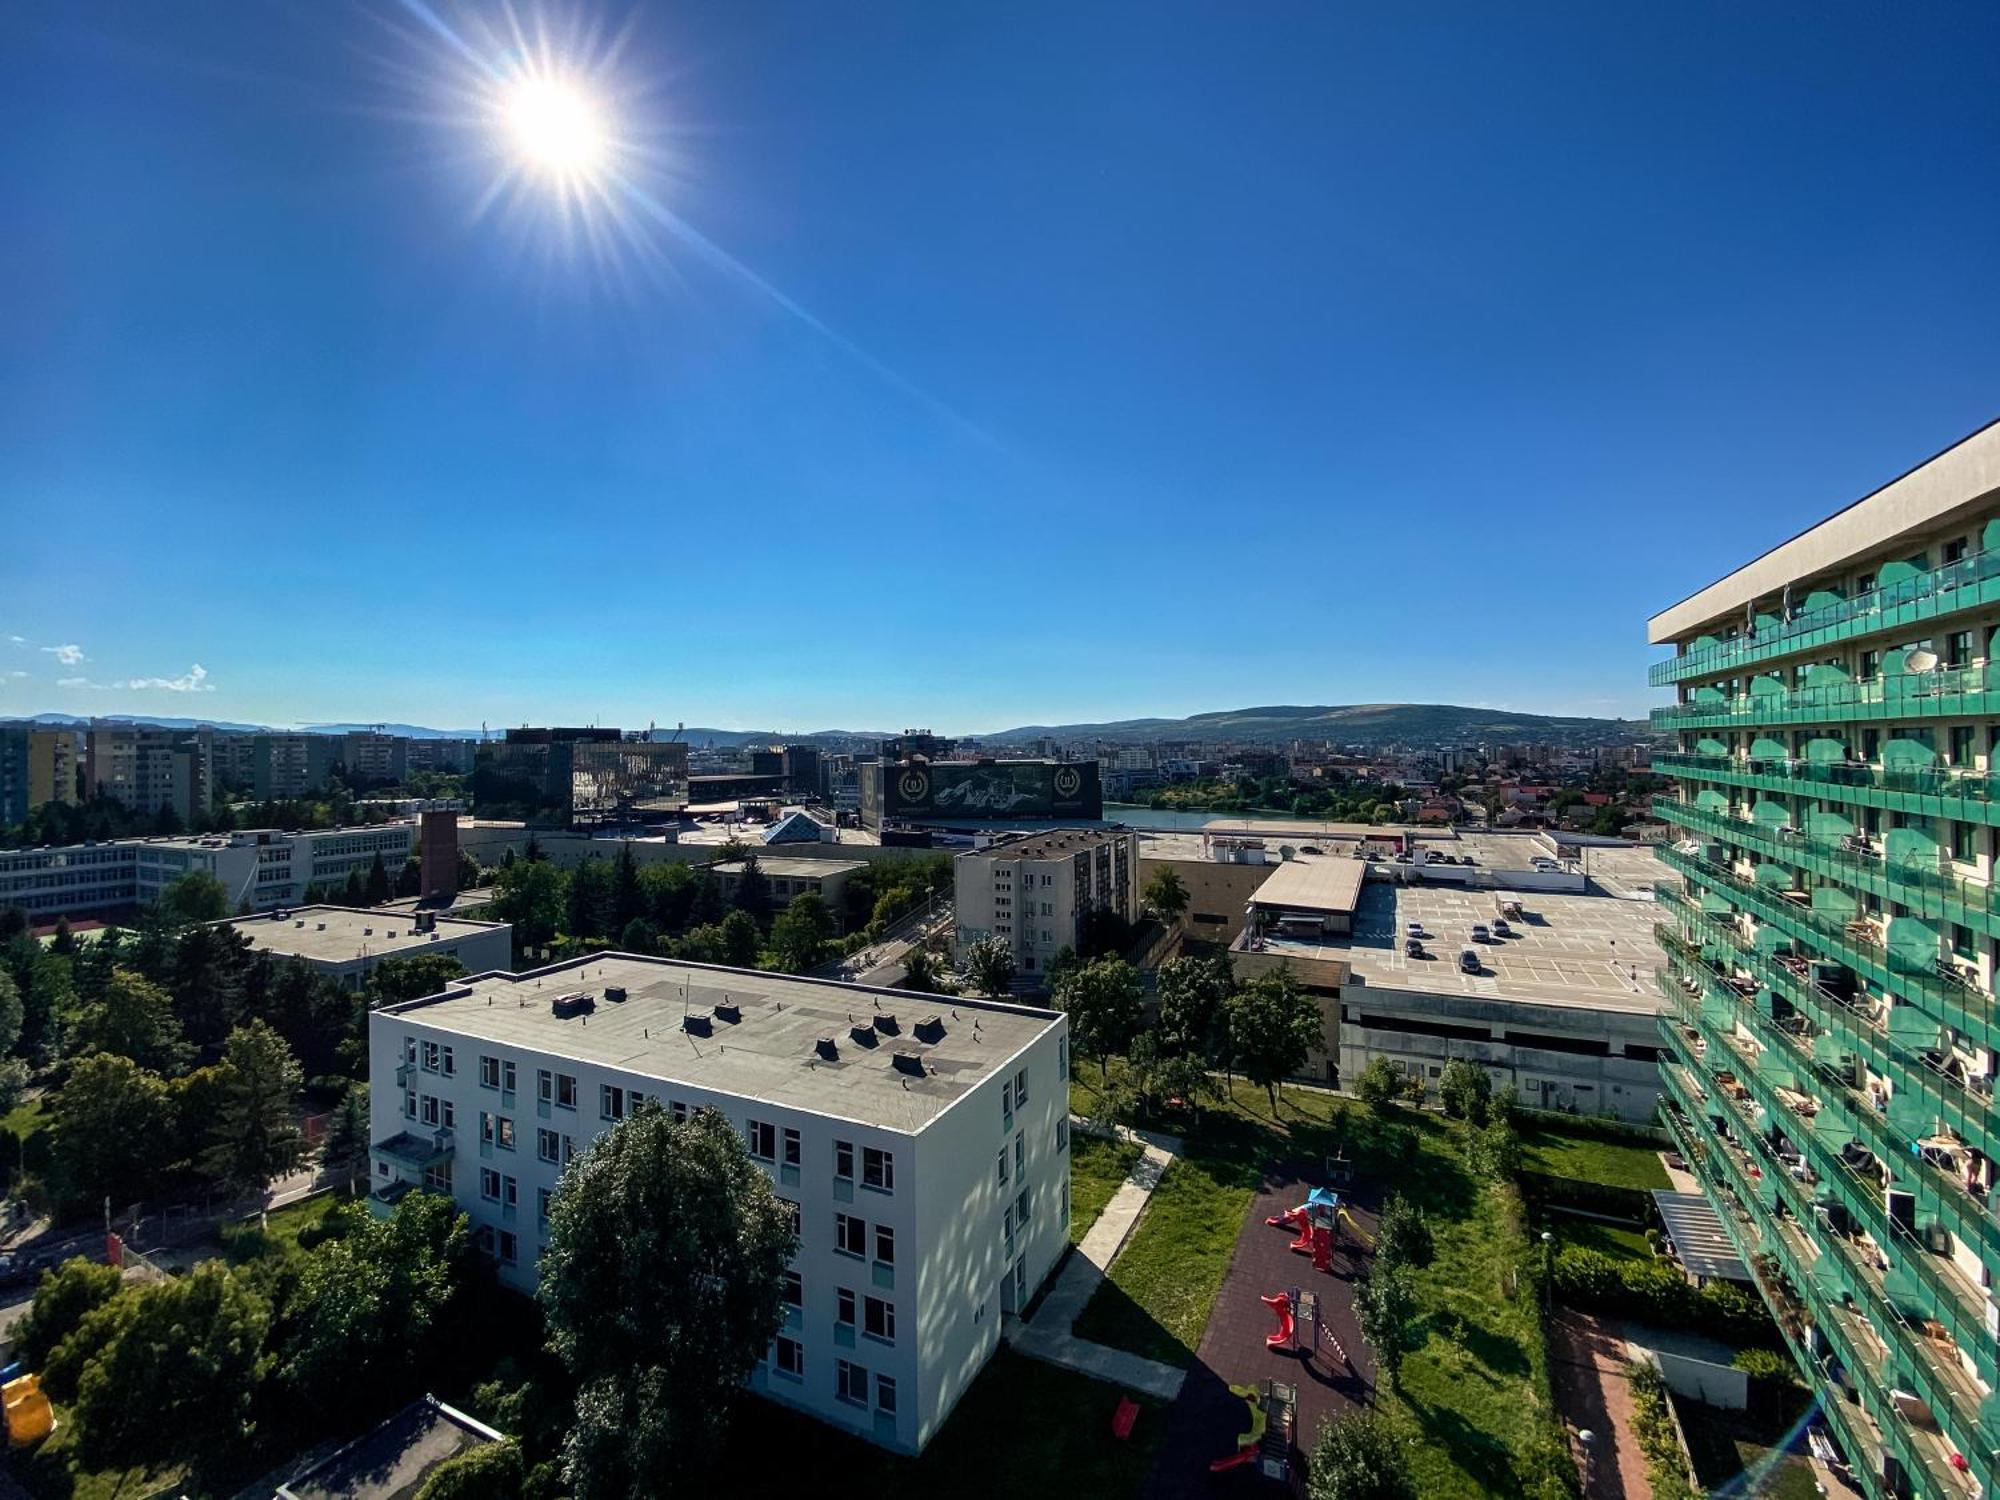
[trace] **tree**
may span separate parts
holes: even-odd
[[[122,1270],[78,1255],[43,1273],[30,1309],[13,1330],[13,1357],[29,1369],[40,1369],[54,1349],[78,1327],[86,1315],[116,1294],[122,1285]]]
[[[1375,1264],[1378,1268],[1384,1264],[1407,1265],[1414,1269],[1423,1269],[1431,1264],[1435,1256],[1434,1236],[1427,1217],[1399,1192],[1391,1192],[1385,1204],[1377,1227]]]
[[[1505,1113],[1495,1114],[1486,1126],[1473,1134],[1468,1151],[1468,1161],[1475,1171],[1497,1181],[1510,1181],[1521,1169],[1522,1147],[1511,1120]]]
[[[1423,1343],[1416,1297],[1410,1272],[1405,1266],[1392,1264],[1385,1266],[1378,1262],[1354,1293],[1354,1305],[1360,1330],[1374,1348],[1379,1366],[1387,1371],[1391,1389],[1400,1392],[1400,1369],[1404,1357]]]
[[[392,883],[382,856],[379,850],[373,858],[365,879],[364,894],[365,903],[370,906],[377,906],[389,900],[392,894]]]
[[[1234,986],[1231,961],[1226,951],[1209,956],[1173,958],[1160,966],[1157,980],[1158,1024],[1167,1053],[1196,1057],[1212,1068],[1226,1067],[1231,1061],[1228,1036],[1228,1005]]]
[[[366,904],[366,883],[361,872],[356,869],[350,869],[342,886],[338,902],[350,908],[360,908]]]
[[[455,884],[459,890],[475,889],[480,886],[485,873],[477,859],[462,847],[457,853],[455,865]],[[421,894],[421,875],[419,875],[419,894]]]
[[[11,975],[4,969],[0,969],[0,1052],[10,1051],[20,1039],[25,1016],[25,1009],[20,990]]]
[[[1179,874],[1170,867],[1162,867],[1143,888],[1142,899],[1157,916],[1169,924],[1176,922],[1189,906],[1189,893]]]
[[[1324,1026],[1317,998],[1303,991],[1290,970],[1281,968],[1263,974],[1240,987],[1229,1006],[1230,1046],[1233,1059],[1247,1079],[1266,1088],[1275,1118],[1280,1110],[1276,1084],[1301,1072],[1312,1049],[1321,1042]]]
[[[1016,964],[1011,946],[999,937],[987,937],[977,941],[968,948],[966,956],[967,972],[978,994],[996,998],[1010,995],[1016,974]]]
[[[464,965],[455,955],[442,953],[418,953],[407,957],[382,959],[369,974],[369,984],[378,1005],[387,1005],[437,995],[466,973]]]
[[[717,1111],[703,1110],[678,1123],[651,1101],[608,1130],[568,1171],[551,1209],[548,1245],[540,1261],[539,1292],[553,1349],[578,1383],[576,1419],[563,1444],[565,1475],[576,1500],[622,1500],[640,1493],[665,1497],[711,1494],[710,1472],[736,1392],[782,1326],[784,1270],[797,1245],[791,1216],[747,1154],[739,1132]]]
[[[658,951],[661,938],[659,930],[651,920],[642,916],[633,918],[624,925],[619,936],[617,946],[620,952],[644,955],[649,955]]]
[[[1444,1066],[1437,1087],[1440,1101],[1447,1116],[1466,1120],[1475,1127],[1483,1127],[1487,1123],[1493,1091],[1491,1079],[1486,1070],[1465,1059],[1453,1059]]]
[[[227,926],[203,926],[184,931],[172,945],[170,962],[165,966],[164,981],[175,997],[176,1008],[190,1041],[204,1050],[219,1045],[242,1014],[245,983],[251,963],[248,939]],[[143,953],[135,964],[143,971],[147,968]]]
[[[905,956],[905,975],[899,988],[918,993],[936,993],[940,986],[939,964],[935,956],[926,948],[920,946],[909,949]]]
[[[721,961],[729,966],[741,968],[755,967],[762,939],[757,923],[750,913],[740,908],[729,912],[720,925]]]
[[[679,937],[687,930],[699,881],[692,870],[682,863],[660,863],[645,867],[639,874],[642,899],[651,920],[663,933]]]
[[[369,1085],[355,1082],[348,1089],[329,1122],[322,1154],[326,1168],[332,1174],[346,1177],[351,1192],[355,1177],[365,1170],[370,1147]]]
[[[393,894],[399,898],[419,897],[423,895],[422,884],[422,861],[417,855],[411,855],[406,857],[395,878]]]
[[[1355,1095],[1376,1111],[1386,1110],[1401,1097],[1404,1085],[1404,1074],[1387,1057],[1376,1056],[1367,1063],[1355,1082]]]
[[[266,1023],[254,1020],[231,1032],[225,1048],[223,1089],[202,1165],[212,1177],[236,1189],[262,1193],[271,1181],[295,1169],[304,1156],[305,1142],[294,1115],[294,1102],[302,1082],[299,1067],[282,1038]]]
[[[611,925],[613,914],[613,874],[607,862],[593,854],[583,860],[570,872],[567,895],[566,929],[570,936],[578,938],[607,938],[614,930]]]
[[[243,1436],[271,1318],[270,1304],[221,1261],[209,1260],[185,1277],[132,1286],[89,1314],[58,1354],[77,1341],[90,1350],[80,1364],[74,1404],[79,1454],[92,1469],[151,1467],[177,1460],[200,1461],[230,1450]]]
[[[103,1052],[128,1057],[150,1071],[170,1076],[185,1069],[193,1055],[169,993],[129,969],[115,970],[100,997],[82,1006],[72,1027],[71,1050],[75,1053]]]
[[[1321,1425],[1309,1466],[1308,1500],[1417,1500],[1420,1493],[1411,1466],[1407,1440],[1381,1413],[1356,1408]]]
[[[377,1218],[359,1203],[334,1210],[339,1233],[310,1252],[287,1308],[288,1335],[279,1360],[279,1375],[300,1401],[343,1401],[360,1411],[381,1387],[402,1384],[408,1370],[433,1364],[449,1331],[449,1313],[469,1267],[472,1251],[467,1219],[449,1199],[433,1193],[411,1193],[388,1218]]]
[[[629,923],[644,914],[645,902],[632,842],[623,840],[612,868],[610,894],[611,913],[609,931],[622,932]]]
[[[562,928],[567,908],[567,880],[562,871],[545,859],[533,855],[501,870],[496,879],[495,907],[502,918],[513,925],[516,944],[523,951],[544,948]]]
[[[1108,1057],[1114,1053],[1123,1053],[1130,1047],[1143,1022],[1143,989],[1137,972],[1121,958],[1100,958],[1064,976],[1053,996],[1055,1007],[1069,1016],[1072,1048],[1079,1055],[1099,1059],[1101,1074],[1108,1077]]]
[[[190,870],[169,883],[161,892],[158,903],[161,916],[171,926],[184,926],[221,920],[231,915],[231,903],[228,890],[218,878],[203,871]]]
[[[135,1202],[158,1186],[157,1177],[171,1142],[167,1084],[159,1077],[123,1055],[97,1054],[75,1063],[53,1102],[53,1164],[63,1196],[72,1203],[93,1203],[108,1195],[117,1206]]]
[[[732,902],[736,909],[747,912],[761,924],[770,906],[770,891],[768,879],[763,872],[756,855],[752,853],[743,856],[741,872],[737,879]]]
[[[523,1459],[519,1442],[512,1440],[484,1443],[460,1453],[433,1468],[415,1493],[414,1500],[520,1500],[524,1476]]]
[[[783,913],[774,921],[771,931],[772,946],[780,969],[789,973],[807,973],[823,960],[827,943],[833,933],[833,918],[823,898],[816,893],[802,892],[793,898]]]

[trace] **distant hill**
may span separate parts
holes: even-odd
[[[1627,741],[1651,734],[1646,721],[1544,715],[1436,704],[1367,704],[1339,706],[1267,706],[1199,714],[1180,719],[1146,718],[1098,723],[1025,726],[979,737],[986,742],[1008,742],[1047,737],[1059,740],[1097,738],[1113,742],[1154,743],[1165,740],[1227,741],[1276,744],[1298,739],[1381,745],[1436,745],[1498,740],[1585,745]]]

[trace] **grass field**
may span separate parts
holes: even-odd
[[[1524,1169],[1556,1177],[1643,1190],[1670,1188],[1671,1182],[1658,1158],[1661,1145],[1637,1140],[1608,1139],[1589,1133],[1586,1126],[1571,1127],[1537,1116],[1520,1124]]]
[[[1573,1247],[1590,1249],[1621,1258],[1652,1259],[1653,1253],[1641,1230],[1555,1212],[1546,1212],[1533,1224],[1536,1233],[1546,1230],[1554,1234],[1557,1249]]]
[[[1071,1162],[1071,1205],[1070,1242],[1079,1243],[1142,1155],[1138,1145],[1123,1140],[1072,1132],[1070,1148]]]
[[[1362,1175],[1395,1185],[1432,1218],[1437,1246],[1436,1262],[1416,1277],[1425,1341],[1404,1363],[1402,1396],[1382,1394],[1381,1406],[1412,1429],[1418,1493],[1430,1498],[1521,1494],[1513,1460],[1549,1423],[1547,1351],[1536,1310],[1519,1275],[1533,1255],[1518,1193],[1479,1180],[1468,1170],[1460,1128],[1432,1115],[1393,1110],[1386,1118],[1319,1090],[1285,1089],[1276,1120],[1262,1090],[1239,1084],[1229,1101],[1190,1135],[1187,1153],[1168,1171],[1130,1243],[1077,1326],[1078,1334],[1182,1365],[1192,1358],[1262,1171],[1278,1161],[1315,1161],[1344,1144]],[[1078,1082],[1072,1105],[1087,1115],[1096,1101],[1090,1083]]]

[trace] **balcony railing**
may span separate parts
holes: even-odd
[[[1961,593],[1969,587],[2000,577],[2000,550],[1981,551],[1912,577],[1859,594],[1750,635],[1722,641],[1653,664],[1648,673],[1651,686],[1663,686],[1880,630],[1895,628],[1986,604],[1989,592]]]
[[[1656,773],[1819,798],[1829,801],[1896,808],[1938,816],[2000,820],[2000,776],[1976,769],[1941,766],[1902,771],[1859,761],[1815,762],[1799,759],[1763,759],[1670,752],[1654,755],[1650,766]]]
[[[1741,694],[1715,701],[1694,701],[1653,709],[1650,720],[1655,727],[1667,729],[1737,724],[1771,725],[1783,722],[1840,722],[1852,719],[1899,718],[1989,714],[2000,691],[2000,664],[1974,664],[1917,673],[1886,673],[1871,679],[1796,690]]]
[[[1959,876],[1952,869],[1949,853],[1941,849],[1927,863],[1865,854],[1856,851],[1853,840],[1828,839],[1784,827],[1763,824],[1671,798],[1659,797],[1651,802],[1657,816],[1715,836],[1799,868],[1826,875],[1843,884],[1900,903],[1917,912],[1983,928],[1989,935],[2000,936],[2000,889]]]

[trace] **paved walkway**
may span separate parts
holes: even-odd
[[[1588,1429],[1593,1435],[1584,1500],[1653,1500],[1645,1460],[1632,1426],[1633,1404],[1625,1368],[1627,1350],[1625,1342],[1607,1323],[1567,1307],[1558,1311],[1551,1325],[1551,1361],[1557,1408],[1572,1431]]]
[[[1022,1353],[1164,1401],[1172,1401],[1179,1393],[1185,1377],[1183,1370],[1076,1337],[1071,1330],[1135,1227],[1153,1190],[1182,1148],[1179,1139],[1117,1127],[1118,1136],[1141,1144],[1142,1156],[1070,1256],[1030,1321],[1015,1325],[1011,1337],[1012,1348]]]

